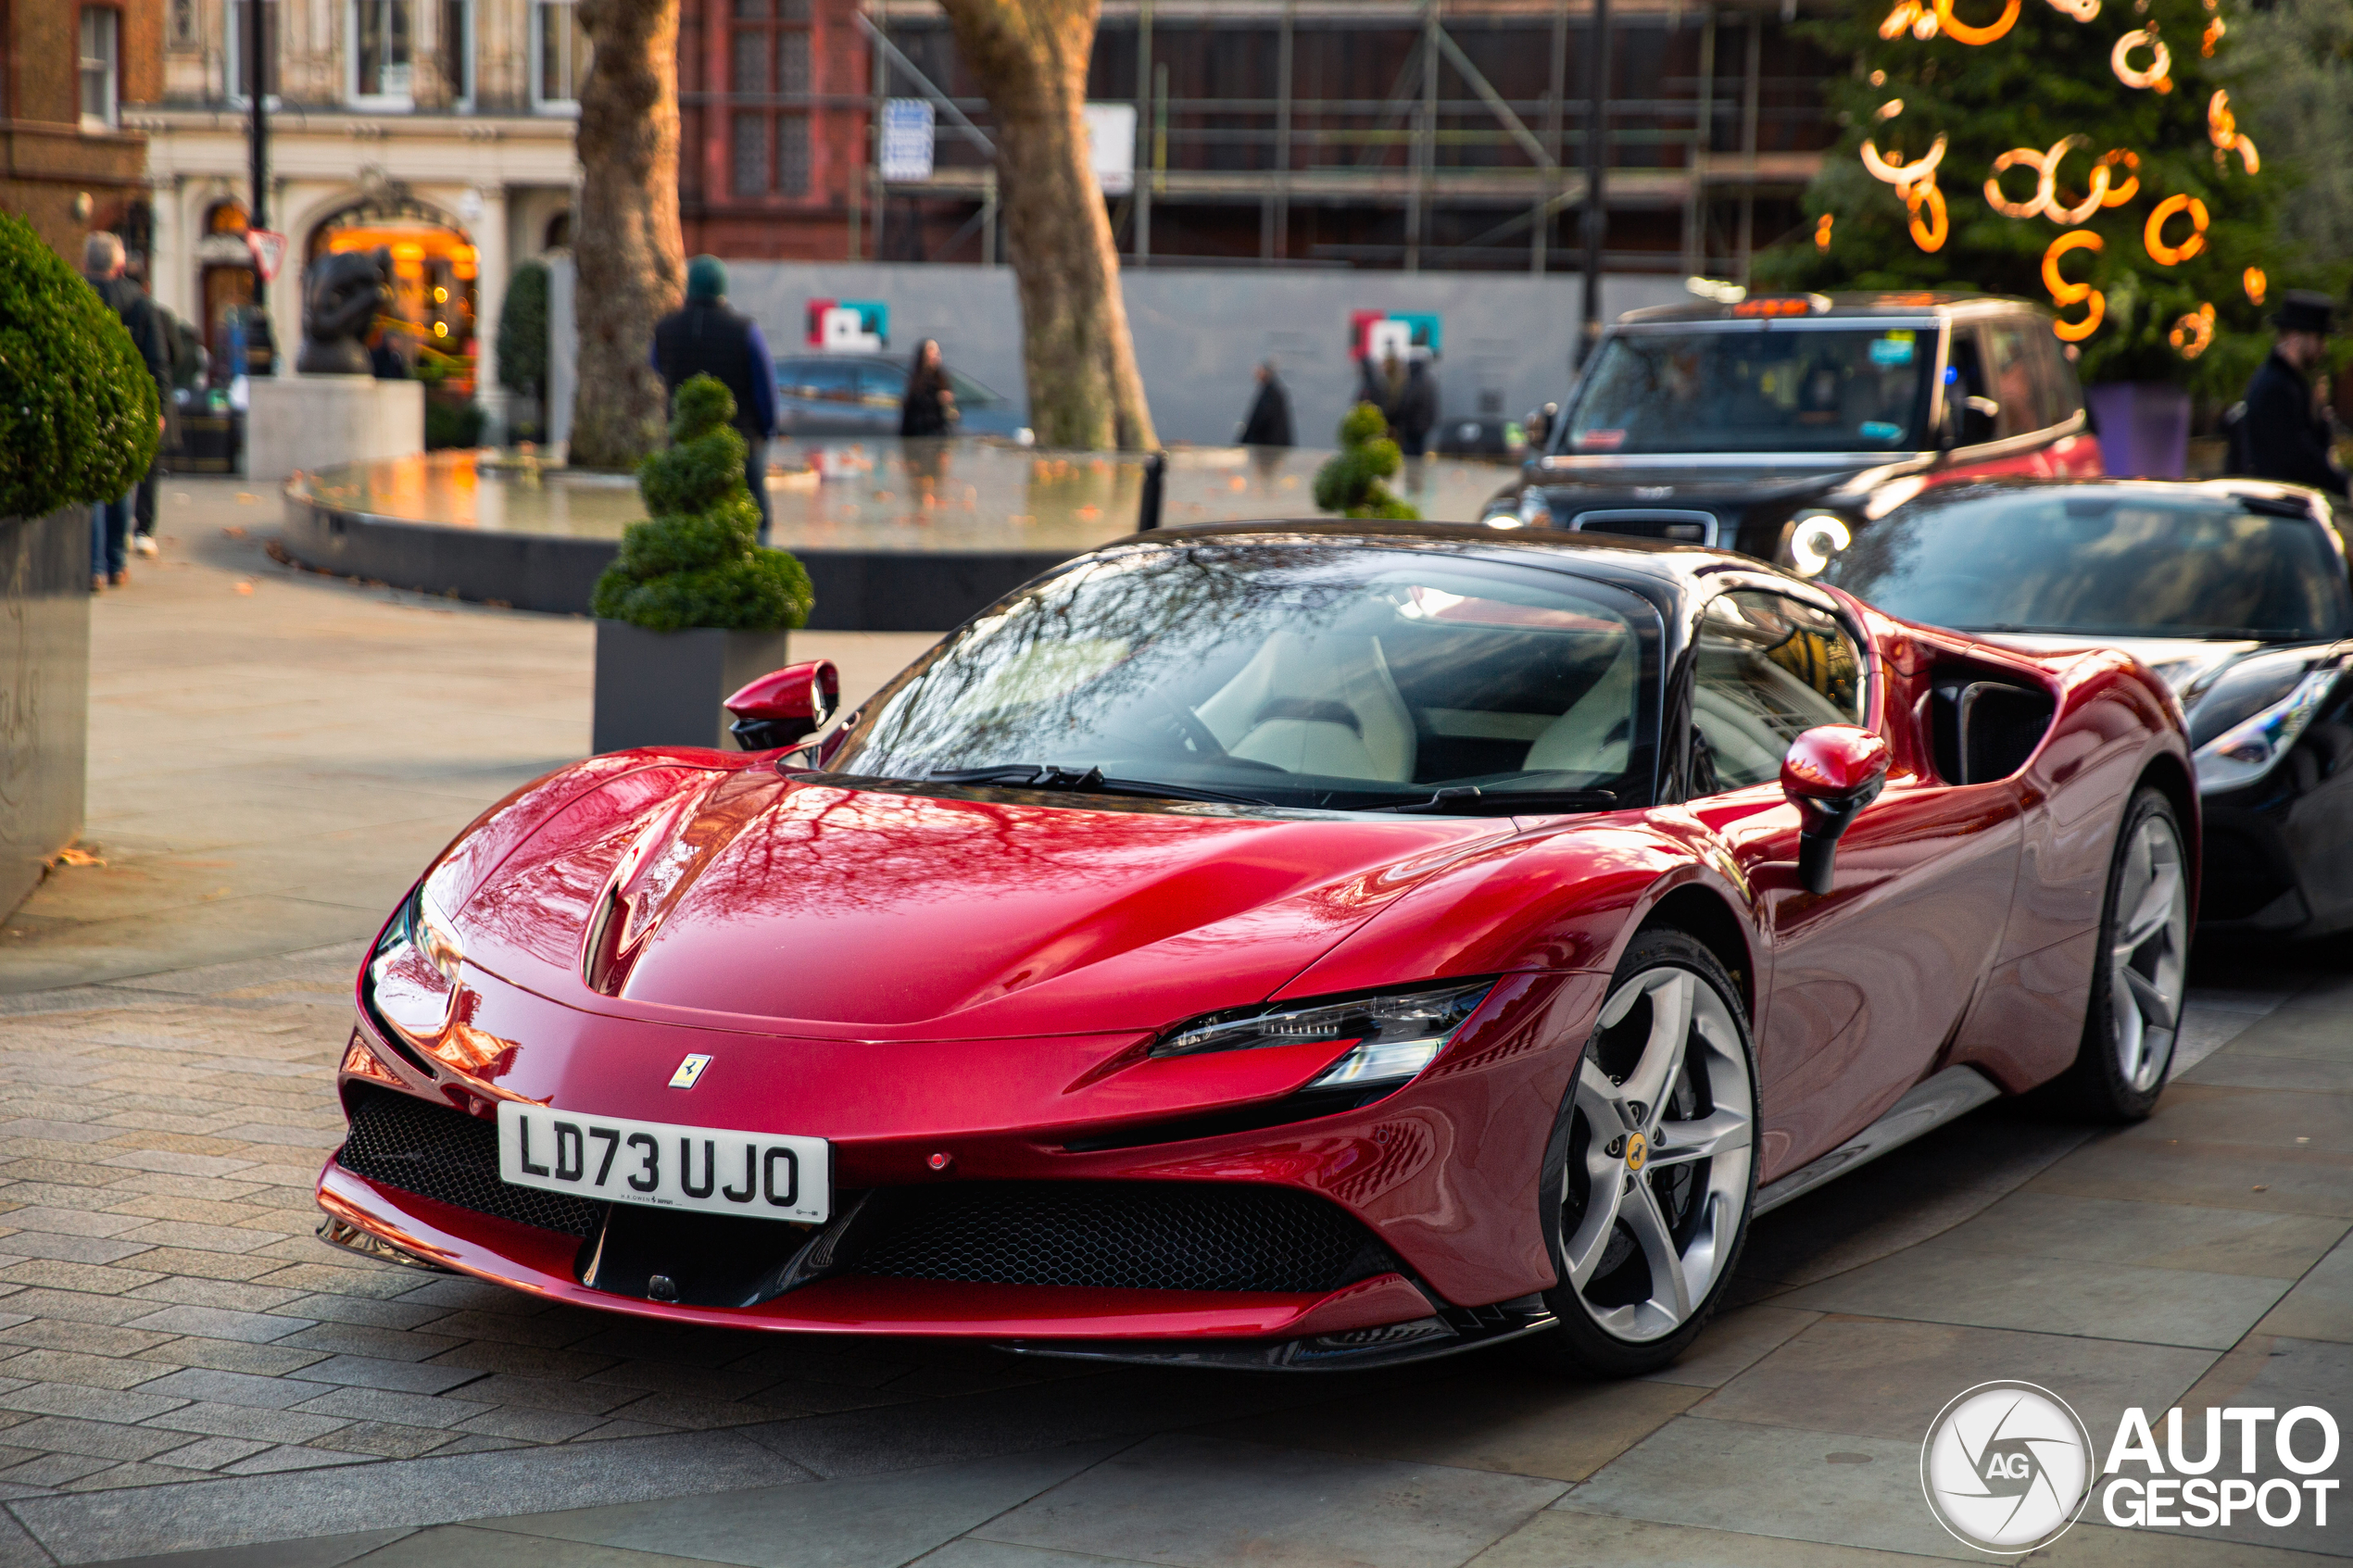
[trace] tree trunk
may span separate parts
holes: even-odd
[[[649,363],[653,323],[682,302],[685,270],[676,187],[681,129],[676,97],[678,0],[579,0],[579,19],[593,45],[593,59],[579,90],[580,116],[575,146],[585,173],[572,233],[577,276],[578,381],[569,460],[585,468],[628,469],[663,443],[667,422],[665,390]]]
[[[1009,259],[1014,272],[1024,316],[1025,359],[1031,422],[1040,445],[1054,447],[1148,449],[1158,445],[1134,357],[1111,229],[1089,159],[1083,113],[1087,71],[1101,0],[942,0],[965,65],[978,81],[993,111]]]

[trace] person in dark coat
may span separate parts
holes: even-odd
[[[2233,433],[2233,466],[2249,476],[2313,486],[2342,499],[2348,494],[2347,474],[2332,458],[2332,427],[2318,403],[2310,378],[2322,362],[2326,338],[2332,328],[2333,304],[2325,294],[2290,290],[2272,320],[2278,334],[2272,351],[2252,378]]]
[[[1418,459],[1426,455],[1430,433],[1440,420],[1440,404],[1438,388],[1427,358],[1416,354],[1404,372],[1402,389],[1398,392],[1394,410],[1389,416],[1392,431],[1405,458]]]
[[[682,383],[698,374],[710,374],[728,388],[736,403],[734,425],[747,444],[746,482],[761,514],[760,541],[768,542],[773,520],[766,483],[766,446],[776,420],[776,386],[772,357],[758,324],[727,307],[727,273],[718,257],[702,255],[688,263],[686,305],[655,323],[652,361],[673,400]]]
[[[110,232],[91,233],[85,244],[84,274],[93,288],[124,325],[157,386],[158,433],[165,427],[161,411],[170,397],[170,355],[159,320],[145,290],[124,275],[127,257],[120,237]],[[92,570],[94,593],[107,584],[127,584],[127,555],[139,487],[149,476],[144,475],[120,498],[94,505],[92,516]]]
[[[900,436],[912,439],[950,436],[957,411],[939,347],[935,340],[925,339],[915,349],[902,402]]]
[[[1239,440],[1244,446],[1290,447],[1294,445],[1291,415],[1287,391],[1272,360],[1260,364],[1255,373],[1259,389],[1240,431]]]

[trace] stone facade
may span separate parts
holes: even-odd
[[[515,266],[562,242],[577,176],[570,84],[586,66],[566,0],[266,0],[274,69],[267,226],[289,236],[289,259],[265,293],[284,375],[299,336],[303,262],[324,246],[331,224],[376,223],[437,225],[472,248],[452,285],[470,292],[477,399],[496,416],[505,404],[495,364],[496,330],[507,282]],[[246,264],[240,220],[249,197],[243,0],[163,0],[159,93],[124,117],[146,133],[154,229],[151,287],[164,306],[209,328],[222,300],[246,281],[222,275]]]
[[[123,125],[120,111],[85,118],[81,110],[83,12],[106,18],[114,48],[114,105],[137,103],[158,93],[162,0],[105,0],[97,5],[54,3],[0,6],[0,209],[24,216],[51,245],[78,266],[86,232],[117,225],[139,195],[144,138]]]

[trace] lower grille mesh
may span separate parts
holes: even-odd
[[[565,1195],[506,1183],[499,1178],[496,1123],[448,1108],[389,1091],[367,1090],[353,1101],[346,1141],[337,1155],[338,1163],[354,1173],[392,1187],[519,1223],[578,1236],[592,1235],[600,1221],[603,1206]]]
[[[887,1223],[850,1266],[865,1274],[973,1282],[1124,1288],[1296,1292],[1329,1289],[1397,1266],[1372,1234],[1340,1209],[1307,1193],[1268,1186],[1183,1183],[984,1183],[933,1195]]]

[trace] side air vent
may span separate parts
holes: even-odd
[[[1978,666],[1956,664],[1938,668],[1932,679],[1926,717],[1938,773],[1950,784],[1973,784],[2007,778],[2023,768],[2047,732],[2056,711],[2051,694],[2007,672]]]

